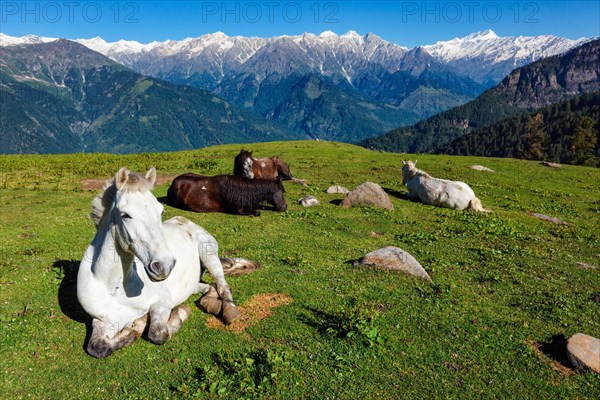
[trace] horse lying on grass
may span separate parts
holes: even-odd
[[[247,151],[242,149],[238,155],[234,158],[234,169],[233,174],[237,176],[246,177],[252,179],[258,178],[274,180],[279,177],[282,180],[293,180],[290,169],[287,163],[277,157],[261,158],[259,159],[253,158],[251,151]]]
[[[132,343],[146,331],[149,341],[162,345],[178,331],[191,312],[190,306],[183,304],[191,294],[204,293],[199,305],[206,311],[222,318],[227,325],[231,323],[241,315],[233,302],[231,291],[225,279],[223,264],[234,270],[238,267],[244,268],[255,263],[242,259],[219,259],[217,241],[204,229],[182,217],[175,217],[164,222],[160,219],[164,208],[151,192],[156,179],[156,172],[153,167],[143,176],[121,168],[114,179],[92,203],[91,216],[97,228],[96,235],[86,251],[79,267],[77,281],[77,296],[81,305],[92,318],[92,332],[87,347],[87,352],[94,357],[102,358]],[[216,289],[200,280],[207,269],[216,282]]]
[[[175,178],[168,190],[167,197],[167,204],[181,209],[199,212],[222,212],[235,214],[259,216],[260,202],[266,202],[274,206],[277,211],[282,212],[286,210],[287,206],[284,196],[285,190],[280,180],[253,179],[228,175],[206,176],[188,173]]]
[[[408,192],[407,196],[413,200],[432,205],[459,210],[469,209],[479,212],[490,212],[491,210],[484,209],[481,202],[475,195],[472,189],[465,182],[446,180],[432,177],[424,171],[418,169],[412,161],[405,162],[403,159],[402,180],[403,185],[406,185]]]

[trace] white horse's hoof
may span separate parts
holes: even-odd
[[[212,315],[218,316],[221,312],[223,303],[220,299],[206,295],[199,300],[198,305],[203,311]]]
[[[223,305],[223,319],[226,325],[229,325],[239,318],[241,314],[233,302],[224,302]]]

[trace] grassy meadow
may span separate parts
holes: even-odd
[[[600,375],[570,369],[564,358],[565,341],[578,331],[600,338],[600,170],[564,165],[560,170],[520,160],[383,153],[339,143],[301,141],[244,145],[226,145],[185,152],[132,155],[103,155],[99,154],[0,156],[0,394],[7,399],[183,398],[354,399],[470,399],[600,399]],[[207,229],[219,242],[221,256],[239,256],[261,262],[262,268],[248,275],[227,278],[243,317],[227,329],[202,312],[189,300],[194,312],[173,339],[159,347],[143,339],[103,360],[92,359],[83,349],[90,320],[76,302],[75,279],[80,259],[95,233],[88,215],[100,181],[111,177],[122,165],[141,173],[154,165],[163,182],[153,190],[157,197],[165,196],[171,177],[188,171],[209,175],[232,172],[234,157],[243,146],[257,157],[277,155],[289,163],[294,176],[307,180],[308,187],[286,181],[287,212],[264,211],[260,217],[190,213],[166,206],[165,219],[181,214]],[[436,208],[404,200],[401,179],[402,159],[418,159],[418,166],[434,176],[467,182],[492,213],[487,215]],[[433,283],[394,272],[352,266],[349,262],[383,246],[397,246],[412,254],[432,277]],[[343,195],[325,193],[332,184],[352,189],[367,180],[386,188],[395,207],[392,211],[366,207],[344,209],[338,205]],[[305,194],[319,198],[321,205],[303,209],[296,201]],[[568,222],[562,226],[534,218],[528,212],[542,213]],[[475,171],[468,167],[476,163],[490,168],[496,172]],[[576,266],[578,261],[599,267],[595,269]]]

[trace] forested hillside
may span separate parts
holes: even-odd
[[[600,91],[589,94],[578,96],[564,102],[540,109],[534,112],[506,119],[458,138],[448,145],[437,150],[438,153],[461,155],[471,155],[495,157],[512,157],[539,160],[545,159],[559,162],[597,166],[600,153]]]

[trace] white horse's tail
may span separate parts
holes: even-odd
[[[478,212],[483,212],[487,213],[492,211],[491,210],[483,208],[481,201],[476,197],[470,201],[468,206],[467,209],[472,210]]]
[[[231,276],[236,276],[250,273],[261,267],[261,264],[257,262],[252,261],[242,258],[220,258],[224,274]]]

